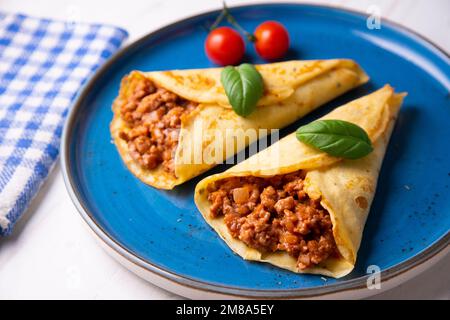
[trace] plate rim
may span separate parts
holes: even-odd
[[[176,285],[180,285],[208,293],[221,294],[238,298],[305,298],[320,297],[355,290],[365,289],[369,274],[340,283],[336,283],[321,287],[316,287],[274,290],[270,289],[250,289],[210,283],[179,274],[158,266],[126,248],[99,225],[91,213],[84,204],[71,175],[70,146],[71,133],[78,113],[84,100],[96,83],[98,78],[102,77],[116,62],[130,51],[140,46],[153,37],[179,24],[220,12],[220,9],[213,9],[176,20],[146,34],[120,49],[101,66],[82,87],[74,100],[64,125],[60,146],[61,154],[60,161],[64,183],[71,199],[80,215],[99,240],[110,249],[129,262],[142,269],[171,282]],[[450,246],[450,229],[440,239],[412,257],[381,272],[380,276],[383,283],[396,278],[424,264]],[[282,6],[293,6],[312,7],[324,9],[331,9],[364,17],[369,17],[366,13],[353,9],[330,5],[321,5],[305,2],[300,3],[290,2],[260,2],[231,6],[230,9],[237,8],[248,8],[273,5]],[[416,31],[388,19],[382,17],[383,23],[398,31],[402,31],[415,40],[427,45],[441,54],[450,62],[450,54],[438,45]]]

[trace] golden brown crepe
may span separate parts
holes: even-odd
[[[396,94],[390,86],[386,85],[382,89],[340,107],[326,115],[322,119],[336,119],[348,121],[357,124],[365,130],[373,143],[374,151],[367,156],[357,160],[345,160],[328,155],[299,141],[293,133],[264,150],[224,172],[207,177],[198,183],[195,193],[195,202],[203,217],[222,238],[232,250],[245,259],[266,262],[291,271],[326,275],[338,278],[348,274],[354,267],[366,219],[374,196],[379,172],[388,142],[399,110],[405,94]],[[320,203],[328,212],[331,218],[333,235],[340,257],[330,258],[320,264],[305,270],[300,270],[297,265],[297,260],[285,252],[263,253],[248,246],[239,240],[231,236],[223,220],[223,216],[213,218],[209,215],[211,204],[208,200],[208,185],[225,178],[250,176],[267,177],[294,172],[301,169],[306,170],[305,189],[311,199],[321,199]]]
[[[238,116],[231,108],[220,81],[221,68],[149,72],[145,73],[133,72],[122,83],[119,95],[113,106],[114,116],[110,129],[115,143],[123,160],[131,172],[144,182],[157,188],[170,189],[204,172],[229,156],[235,154],[267,133],[259,131],[259,136],[247,137],[242,145],[238,145],[231,139],[223,139],[223,154],[210,154],[209,149],[216,141],[213,133],[216,129],[224,135],[227,129],[239,134],[249,129],[277,129],[285,127],[321,105],[346,92],[368,81],[367,74],[352,60],[318,60],[316,61],[290,61],[255,66],[263,76],[265,91],[258,104],[256,111],[246,118]],[[179,140],[174,157],[174,172],[168,172],[160,167],[150,170],[144,169],[130,155],[127,142],[120,138],[120,132],[131,130],[120,116],[120,108],[130,91],[129,84],[131,79],[145,79],[149,79],[158,86],[176,94],[180,97],[198,104],[195,110],[182,117]],[[200,138],[195,132],[200,128],[204,131]]]

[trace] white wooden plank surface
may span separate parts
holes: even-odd
[[[89,233],[70,200],[64,185],[58,164],[10,238],[0,239],[0,298],[12,299],[49,298],[72,299],[171,299],[180,298],[138,278],[110,258],[100,247]],[[206,0],[131,0],[113,3],[109,0],[62,0],[58,1],[46,0],[1,0],[0,11],[21,12],[38,16],[89,22],[101,22],[115,24],[126,28],[130,33],[130,42],[146,33],[172,21],[203,11],[220,7],[220,1]],[[371,5],[378,6],[383,17],[389,18],[421,33],[449,52],[450,48],[450,0],[384,0],[376,1],[338,0],[320,1],[308,0],[309,3],[331,4],[364,11]],[[450,256],[414,279],[374,298],[431,298],[450,299],[450,278],[447,273],[450,268]],[[227,4],[254,3],[259,1],[248,1],[228,0]]]

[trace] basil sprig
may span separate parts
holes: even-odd
[[[258,100],[262,97],[264,88],[262,76],[252,64],[242,64],[238,67],[228,66],[223,69],[221,75],[221,81],[230,104],[235,112],[239,115],[245,117],[251,114],[255,110]]]
[[[350,122],[339,120],[317,120],[299,128],[296,133],[297,139],[304,143],[316,148],[333,156],[349,159],[357,159],[367,155],[374,150],[373,149],[371,142],[366,132],[360,127]]]

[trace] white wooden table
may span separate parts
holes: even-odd
[[[15,228],[12,236],[0,240],[0,298],[12,299],[29,298],[47,299],[52,298],[69,299],[175,299],[179,297],[143,281],[110,258],[100,247],[88,231],[67,194],[58,164],[25,215]],[[122,26],[130,32],[130,41],[173,21],[202,11],[217,8],[222,4],[220,0],[135,0],[115,2],[108,0],[62,0],[58,1],[46,0],[27,1],[23,0],[1,0],[0,11],[19,12],[45,17],[88,22],[102,22]],[[363,1],[351,0],[317,1],[310,0],[307,2],[336,5],[366,11],[370,5],[378,5],[382,16],[418,31],[450,53],[450,0],[381,0]],[[375,298],[431,298],[450,299],[450,257],[446,257],[432,268],[406,283],[387,292],[379,294]],[[257,1],[239,1],[227,0],[228,5],[243,3],[253,3]]]

